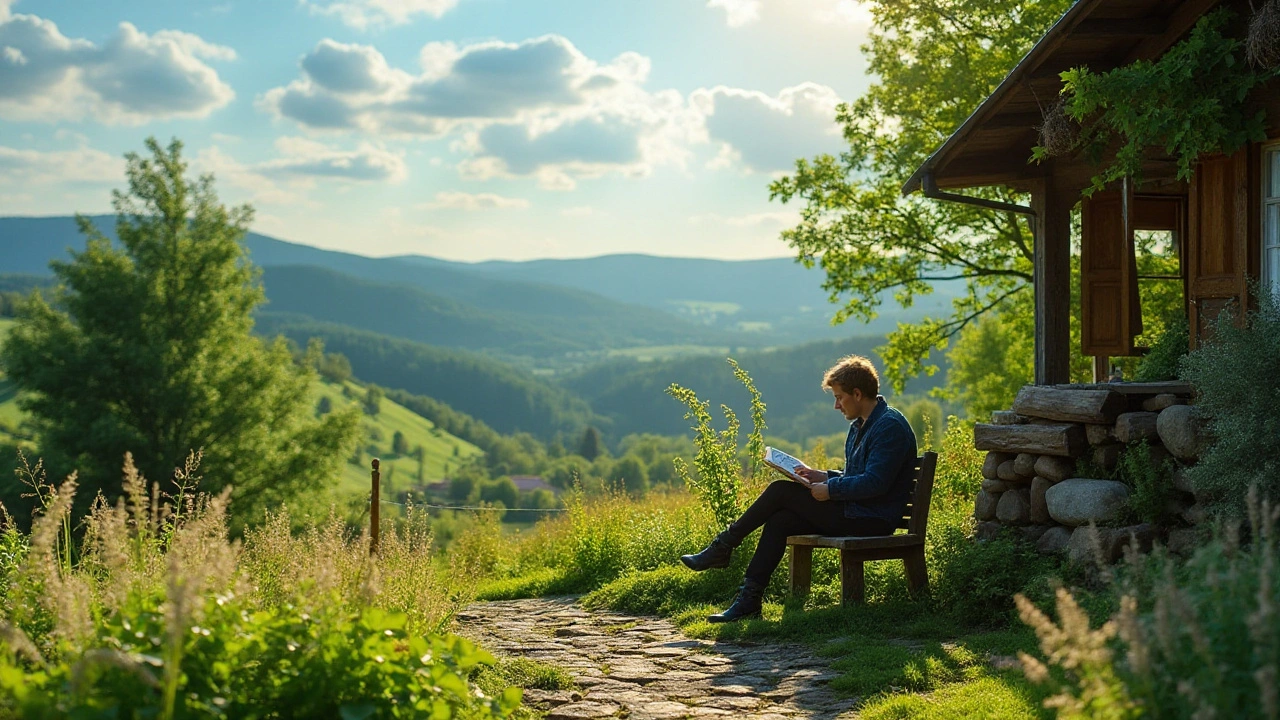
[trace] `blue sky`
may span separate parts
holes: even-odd
[[[182,138],[193,169],[214,174],[224,202],[254,204],[256,230],[292,241],[375,256],[412,253],[464,260],[578,257],[623,252],[739,259],[789,255],[778,232],[794,222],[797,208],[768,202],[767,184],[798,157],[841,149],[833,105],[856,97],[867,85],[861,50],[869,19],[855,0],[77,0],[0,0],[0,215],[45,215],[109,211],[109,190],[123,186],[123,153],[141,149],[144,137]]]

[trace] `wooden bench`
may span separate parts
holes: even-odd
[[[790,547],[790,588],[793,595],[807,594],[811,583],[812,553],[814,548],[837,548],[841,555],[842,605],[865,600],[864,561],[903,559],[909,588],[915,594],[927,589],[927,571],[925,561],[925,539],[929,507],[937,459],[937,453],[927,452],[916,460],[915,468],[916,474],[906,514],[898,527],[908,532],[887,536],[865,537],[833,537],[817,535],[797,535],[788,537],[787,542]]]

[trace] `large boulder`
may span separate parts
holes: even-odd
[[[975,529],[975,537],[978,541],[983,542],[994,540],[999,537],[1003,529],[1003,525],[993,520],[978,523]]]
[[[1065,551],[1073,535],[1073,529],[1061,526],[1055,526],[1048,529],[1038,540],[1036,548],[1039,553],[1048,555],[1053,554],[1059,554]]]
[[[1194,488],[1188,468],[1184,467],[1179,467],[1174,470],[1171,481],[1174,488],[1182,492],[1192,494],[1194,493]]]
[[[1030,516],[1031,522],[1039,524],[1046,524],[1051,521],[1045,496],[1049,488],[1053,486],[1052,482],[1044,478],[1037,477],[1032,480],[1030,488]]]
[[[990,493],[985,490],[978,492],[975,504],[975,518],[979,521],[989,521],[995,518],[996,512],[1000,497],[1003,493]]]
[[[1120,518],[1127,504],[1129,492],[1125,485],[1117,481],[1076,478],[1071,478],[1058,483],[1046,490],[1045,496],[1048,512],[1054,521],[1074,528],[1091,523],[1108,523]]]
[[[1020,453],[1015,457],[1014,464],[1014,470],[1019,476],[1027,478],[1034,476],[1034,466],[1036,459],[1035,455],[1028,453]]]
[[[1174,405],[1160,412],[1157,421],[1157,431],[1163,445],[1178,459],[1186,461],[1193,460],[1201,454],[1207,444],[1208,438],[1204,413],[1197,406],[1187,405]]]
[[[1115,426],[1115,436],[1118,441],[1126,444],[1145,439],[1150,439],[1157,436],[1157,413],[1141,411],[1121,414],[1117,419]]]
[[[982,471],[983,477],[987,479],[998,479],[997,471],[999,466],[1007,460],[1011,460],[1014,456],[1010,454],[997,452],[988,452],[983,464]]]
[[[1142,409],[1149,412],[1159,412],[1174,405],[1185,404],[1184,400],[1173,394],[1167,393],[1163,393],[1143,400]]]
[[[997,475],[998,479],[1008,482],[1015,482],[1019,481],[1021,477],[1016,470],[1016,465],[1014,460],[1009,460],[1000,464],[997,470]]]
[[[1100,468],[1108,473],[1112,472],[1117,467],[1121,455],[1126,446],[1116,443],[1107,445],[1101,445],[1093,448],[1092,455],[1093,463]]]
[[[1069,478],[1074,474],[1076,466],[1075,461],[1067,458],[1043,455],[1036,460],[1034,467],[1035,475],[1046,479],[1052,482],[1058,482]]]
[[[989,493],[995,494],[1004,492],[1014,487],[1009,483],[996,479],[984,479],[981,485],[981,489]]]
[[[1015,525],[1019,526],[1028,524],[1031,520],[1030,511],[1030,491],[1025,487],[1011,490],[1001,494],[997,507],[996,516],[999,521],[1007,525]]]
[[[1092,446],[1102,445],[1116,441],[1114,425],[1107,425],[1091,424],[1085,426],[1087,441]]]

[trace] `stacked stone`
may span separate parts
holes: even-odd
[[[988,451],[982,470],[984,478],[975,506],[979,538],[992,538],[1006,527],[1015,527],[1044,554],[1066,552],[1077,561],[1100,553],[1113,562],[1133,539],[1148,547],[1160,530],[1148,526],[1112,527],[1126,512],[1129,490],[1122,482],[1100,478],[1080,477],[1079,467],[1090,466],[1111,474],[1127,444],[1146,439],[1156,465],[1173,456],[1180,464],[1193,462],[1204,446],[1203,422],[1196,408],[1190,405],[1191,387],[1181,383],[1121,383],[1084,385],[1026,386],[1020,391],[1012,410],[993,413],[992,423],[975,425],[975,447]],[[1179,492],[1176,511],[1191,525],[1204,516],[1180,468],[1173,481]],[[1169,536],[1169,542],[1192,540],[1184,531],[1182,536]]]

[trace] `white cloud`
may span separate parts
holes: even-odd
[[[726,15],[726,22],[729,27],[739,27],[759,20],[762,3],[761,0],[707,0],[707,7],[718,8],[724,11]]]
[[[457,191],[441,191],[436,193],[434,201],[422,204],[423,209],[448,209],[470,211],[505,209],[522,209],[530,207],[530,203],[527,199],[507,197],[492,193],[480,193],[474,194]]]
[[[421,52],[422,71],[414,73],[390,67],[377,48],[323,40],[301,60],[303,76],[284,87],[273,88],[261,97],[258,104],[274,114],[312,129],[360,130],[370,133],[438,137],[464,122],[508,121],[534,111],[584,105],[593,94],[601,94],[624,81],[639,82],[648,69],[647,60],[630,52],[606,67],[589,60],[564,37],[549,35],[519,43],[485,42],[459,48],[445,43],[428,44]]]
[[[685,162],[689,140],[698,136],[701,119],[676,91],[650,93],[642,87],[650,72],[650,59],[629,51],[604,64],[588,58],[564,37],[549,35],[517,43],[485,42],[460,47],[447,43],[430,43],[419,52],[420,71],[414,73],[391,67],[374,47],[323,41],[301,61],[302,76],[288,85],[267,91],[259,100],[259,107],[315,131],[349,131],[377,137],[457,137],[452,149],[470,156],[458,165],[466,178],[534,177],[543,189],[573,189],[578,178],[599,176],[611,172],[643,176],[656,164]]]
[[[726,24],[732,28],[747,26],[762,20],[780,19],[786,16],[797,16],[822,24],[839,24],[867,28],[872,24],[871,14],[859,0],[707,0],[706,7],[724,11]]]
[[[125,166],[123,159],[98,150],[87,148],[58,151],[40,151],[0,146],[0,183],[15,187],[61,185],[118,183],[124,180]]]
[[[313,13],[337,16],[344,24],[357,29],[366,29],[372,27],[407,24],[412,21],[415,16],[422,15],[438,19],[457,5],[458,0],[303,0],[303,4],[307,5]]]
[[[192,161],[193,169],[201,173],[214,173],[220,187],[231,187],[240,199],[258,204],[318,207],[318,203],[309,199],[309,193],[321,180],[348,184],[361,183],[399,183],[407,177],[407,169],[402,156],[364,142],[354,150],[340,150],[305,138],[283,137],[274,142],[279,157],[256,163],[242,162],[215,145],[200,151]]]
[[[333,149],[321,143],[301,138],[284,137],[277,140],[275,144],[282,157],[256,165],[254,169],[265,175],[279,177],[312,178],[326,178],[357,182],[402,182],[407,176],[407,169],[402,156],[366,143],[351,151]]]
[[[0,117],[13,120],[52,120],[90,118],[112,124],[140,124],[153,119],[203,117],[231,102],[234,92],[205,61],[228,61],[236,59],[234,50],[210,43],[193,34],[167,30],[148,35],[126,22],[100,47],[86,40],[66,38],[51,21],[32,15],[10,13],[7,5],[0,5]]]
[[[574,206],[560,210],[559,214],[564,217],[585,217],[593,215],[596,213],[595,209],[591,206]]]
[[[790,170],[796,159],[826,152],[838,152],[842,146],[840,129],[835,120],[835,108],[840,99],[831,88],[813,83],[805,83],[782,90],[776,98],[757,91],[720,87],[694,91],[689,102],[703,114],[707,136],[714,142],[721,143],[720,154],[712,163],[712,168],[739,164],[749,170],[775,172]]]

